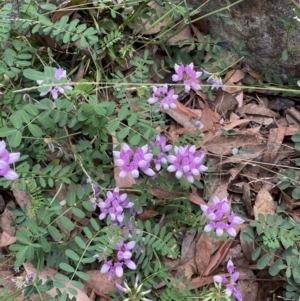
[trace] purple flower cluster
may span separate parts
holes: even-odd
[[[166,145],[167,141],[166,137],[157,135],[156,138],[155,142],[152,144],[152,148],[156,147],[156,146],[160,148],[160,153],[156,156],[153,157],[153,161],[155,165],[155,169],[158,171],[162,170],[161,169],[161,164],[166,164],[168,163],[167,158],[167,153],[172,149],[172,145]]]
[[[235,214],[231,209],[230,205],[227,198],[221,200],[215,195],[213,199],[213,204],[209,205],[200,205],[201,209],[208,219],[209,223],[205,226],[204,231],[209,232],[216,229],[216,234],[218,237],[222,236],[225,229],[229,236],[236,237],[236,231],[233,226],[244,223],[243,219],[235,215]]]
[[[190,183],[194,183],[194,176],[199,176],[201,172],[207,171],[207,167],[202,164],[205,155],[200,151],[196,151],[196,146],[192,145],[182,146],[174,148],[175,155],[170,153],[172,146],[170,145],[166,145],[166,138],[162,136],[157,136],[155,143],[151,144],[152,148],[147,146],[140,147],[135,151],[126,144],[123,144],[120,151],[113,151],[114,155],[116,158],[115,162],[116,166],[121,167],[120,177],[123,178],[130,174],[135,178],[139,178],[139,169],[149,176],[154,176],[155,172],[151,168],[151,163],[153,162],[157,171],[161,170],[161,164],[171,164],[167,167],[167,171],[172,172],[176,172],[176,176],[179,180],[184,175]],[[155,146],[159,146],[161,151],[158,155],[154,156],[151,152]]]
[[[168,162],[172,164],[166,169],[170,172],[176,172],[176,178],[180,179],[184,175],[187,179],[189,183],[194,183],[194,176],[199,176],[201,172],[205,172],[208,168],[201,164],[204,158],[204,154],[200,151],[196,151],[196,145],[188,145],[184,147],[180,146],[180,147],[175,146],[174,150],[176,155],[167,155]]]
[[[126,243],[122,242],[124,241],[120,241],[117,245],[115,249],[116,254],[112,254],[114,259],[109,260],[105,260],[103,265],[100,271],[101,273],[105,273],[109,272],[109,276],[108,278],[109,280],[115,276],[120,277],[124,276],[123,275],[123,265],[127,266],[129,269],[134,270],[136,269],[136,264],[131,260],[132,254],[131,250],[134,248],[136,243],[133,241]],[[94,255],[94,258],[99,258],[100,256],[98,255]]]
[[[195,90],[201,90],[200,82],[199,78],[202,74],[202,72],[196,72],[194,69],[194,64],[190,63],[189,65],[181,65],[175,64],[174,68],[176,73],[172,75],[172,80],[175,82],[183,81],[184,86],[185,88],[185,92],[190,92],[191,87]],[[159,108],[163,108],[164,110],[175,109],[177,105],[173,102],[179,97],[175,93],[174,89],[168,90],[168,85],[164,85],[161,87],[152,87],[153,91],[152,96],[148,101],[149,104],[153,104],[159,102],[160,104]]]
[[[20,153],[9,153],[7,149],[6,150],[6,145],[5,141],[0,141],[0,176],[2,176],[9,180],[15,180],[19,177],[17,173],[12,170],[11,170],[9,165],[15,162],[19,159],[20,155]]]
[[[143,147],[138,147],[135,151],[129,147],[125,142],[122,146],[121,151],[113,151],[114,157],[115,155],[116,160],[115,162],[116,166],[123,168],[120,174],[119,173],[120,178],[125,178],[130,172],[134,178],[139,178],[139,168],[143,172],[149,176],[155,175],[155,172],[150,168],[150,164],[153,158],[153,154],[150,151],[148,145],[144,145]]]
[[[235,269],[232,260],[229,260],[227,264],[227,268],[228,272],[230,275],[229,279],[226,279],[225,275],[217,275],[213,277],[214,281],[221,284],[226,284],[226,288],[225,292],[228,297],[229,297],[233,294],[238,301],[242,301],[242,295],[237,286],[237,281],[239,278],[239,272],[235,272]]]
[[[171,109],[175,109],[176,107],[175,103],[174,105],[174,99],[175,101],[178,97],[178,95],[175,95],[175,93],[174,89],[168,90],[168,86],[166,85],[165,85],[161,87],[152,87],[153,91],[152,98],[151,97],[148,101],[149,104],[153,104],[157,102],[161,103],[160,104],[159,108],[162,108],[166,110]]]
[[[202,72],[196,72],[194,69],[194,65],[195,64],[191,63],[187,65],[181,65],[175,64],[174,68],[176,73],[172,77],[173,82],[183,81],[185,88],[185,92],[189,92],[191,87],[195,90],[201,90],[201,88],[199,78],[202,74]]]
[[[50,92],[54,100],[58,99],[58,95],[59,93],[63,94],[64,92],[64,90],[71,90],[74,88],[68,85],[61,86],[57,83],[53,83],[49,88],[47,91],[41,93],[40,96],[44,96],[48,93]],[[54,70],[54,79],[55,81],[59,81],[63,78],[67,78],[66,70],[65,70],[61,68],[53,68]],[[37,80],[37,84],[40,85],[42,85],[44,81],[45,80]]]
[[[99,217],[100,220],[104,219],[109,214],[113,223],[122,225],[124,220],[124,214],[123,209],[126,208],[132,208],[134,205],[134,203],[130,202],[128,198],[126,193],[120,195],[119,192],[119,188],[117,187],[112,191],[114,192],[108,191],[107,193],[107,197],[105,200],[99,199],[98,207],[100,208],[101,213]]]
[[[214,74],[213,74],[207,79],[207,83],[211,85],[211,90],[218,89],[223,85],[222,79],[218,76]]]

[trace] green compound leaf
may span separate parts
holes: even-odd
[[[55,227],[51,226],[49,226],[48,229],[49,233],[52,237],[54,240],[59,241],[63,238],[62,237],[60,233]]]
[[[300,188],[296,187],[292,192],[292,195],[293,199],[298,200],[300,199]]]
[[[256,249],[255,249],[252,254],[252,260],[255,260],[253,261],[257,260],[258,256],[259,257],[261,253],[261,248],[260,247]]]
[[[79,261],[80,258],[73,250],[67,249],[65,253],[68,257],[75,261]]]
[[[77,271],[75,274],[80,278],[85,281],[88,281],[90,278],[91,277],[87,274],[83,272]]]
[[[74,229],[74,225],[70,219],[65,216],[61,216],[60,215],[59,220],[62,224],[62,226],[66,228],[67,230],[72,231]]]
[[[37,71],[33,69],[25,69],[23,73],[24,77],[26,77],[28,79],[35,81],[39,80],[43,80],[47,79],[47,75],[41,72]]]
[[[283,263],[282,259],[277,259],[276,262],[271,265],[268,271],[271,276],[275,276],[279,273],[282,268]]]
[[[34,124],[28,124],[28,128],[29,130],[33,136],[38,138],[43,136],[43,132],[40,127]]]
[[[61,269],[67,272],[72,273],[76,270],[71,266],[69,264],[65,263],[64,264],[63,262],[59,264],[60,269]]]
[[[21,143],[22,139],[22,135],[21,131],[17,130],[14,134],[8,137],[10,146],[14,147],[18,147]]]
[[[244,240],[249,242],[253,242],[255,239],[255,237],[253,229],[251,226],[247,226],[244,231],[243,231],[241,235]]]
[[[7,136],[15,134],[18,130],[14,128],[9,128],[5,126],[3,127],[1,127],[0,130],[0,137],[7,137]]]
[[[258,269],[262,270],[263,269],[268,265],[271,259],[271,258],[270,254],[266,253],[268,254],[265,254],[258,260],[257,265]]]

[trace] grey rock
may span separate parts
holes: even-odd
[[[292,11],[293,5],[290,0],[244,0],[243,2],[232,7],[230,11],[226,10],[207,18],[210,34],[214,37],[218,36],[230,47],[238,45],[241,40],[245,40],[246,50],[250,53],[245,58],[245,64],[254,70],[261,73],[271,65],[277,57],[279,59],[270,69],[271,73],[278,75],[285,79],[291,76],[298,78],[300,77],[300,52],[295,52],[289,55],[288,61],[283,61],[281,58],[282,51],[286,48],[286,43],[288,28],[281,20],[282,17],[293,19]],[[228,2],[234,3],[234,0],[210,0],[207,4],[203,5],[208,0],[187,0],[187,2],[195,8],[202,6],[200,13],[202,15],[211,12],[226,6]],[[296,25],[295,31],[290,37],[289,48],[300,51],[300,22],[295,21]],[[227,24],[226,20],[232,22],[232,24]]]

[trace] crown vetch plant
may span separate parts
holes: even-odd
[[[235,215],[235,214],[231,209],[230,205],[227,198],[221,200],[216,196],[214,196],[212,205],[200,205],[203,212],[206,216],[209,221],[208,225],[205,226],[204,231],[209,232],[216,229],[216,234],[218,237],[223,236],[224,230],[231,236],[236,237],[236,231],[233,226],[244,223],[243,219]]]
[[[185,176],[190,184],[194,182],[194,177],[200,175],[200,173],[207,171],[208,168],[202,164],[205,155],[200,151],[196,151],[196,145],[188,145],[184,147],[180,146],[181,147],[175,146],[174,149],[175,155],[168,155],[167,157],[168,163],[172,164],[166,169],[170,172],[176,172],[176,178],[180,179],[183,176]]]
[[[127,197],[126,193],[120,195],[119,192],[119,188],[117,187],[112,191],[114,192],[108,191],[107,193],[107,197],[105,200],[99,199],[98,207],[100,208],[101,212],[100,216],[99,217],[100,220],[104,219],[107,215],[110,215],[112,223],[116,223],[123,224],[124,218],[123,208],[132,208],[134,205],[134,203],[130,202]]]
[[[124,276],[123,275],[123,265],[127,266],[129,269],[134,270],[136,269],[136,264],[131,260],[132,254],[131,250],[135,247],[136,242],[135,241],[131,241],[127,243],[124,243],[124,241],[120,241],[117,245],[115,249],[115,251],[114,258],[110,260],[105,260],[100,271],[102,272],[100,273],[105,273],[109,272],[109,276],[108,278],[109,280],[115,276],[120,277]],[[99,258],[99,255],[95,254],[93,258]]]
[[[200,82],[199,78],[202,74],[201,70],[197,72],[194,70],[194,65],[195,64],[191,63],[187,65],[181,65],[175,64],[174,68],[176,73],[172,77],[173,82],[183,81],[184,86],[185,88],[185,92],[189,92],[191,88],[191,87],[195,90],[201,90]]]
[[[232,294],[239,301],[243,301],[242,295],[239,289],[238,290],[237,282],[239,278],[239,272],[236,272],[233,263],[231,259],[230,259],[227,264],[227,269],[229,274],[230,274],[229,278],[226,278],[225,275],[217,275],[213,277],[214,281],[218,283],[223,284],[226,286],[225,294],[230,297]]]
[[[60,86],[62,85],[58,82],[63,78],[67,79],[67,77],[66,70],[65,70],[61,68],[53,68],[54,72],[54,76],[53,81],[49,88],[45,91],[41,93],[40,92],[40,96],[44,96],[50,92],[50,93],[55,101],[58,97],[60,92],[62,95],[65,91],[66,90],[72,90],[73,88],[72,86],[66,85]],[[37,84],[40,85],[41,85],[46,82],[44,81],[46,80],[37,80]]]

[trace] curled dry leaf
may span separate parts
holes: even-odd
[[[189,200],[193,203],[199,205],[205,205],[206,203],[196,192],[195,193],[191,193],[189,196]]]
[[[230,93],[235,93],[240,91],[242,89],[237,85],[234,84],[237,83],[241,81],[244,78],[245,74],[242,70],[238,69],[234,70],[232,70],[228,71],[224,79],[223,80],[224,86],[223,84],[222,90],[227,92]]]
[[[60,290],[63,292],[69,287],[77,290],[77,295],[75,296],[68,292],[68,293],[71,298],[75,297],[75,301],[91,301],[89,297],[87,296],[85,292],[77,288],[67,281],[62,281],[66,286],[66,288]],[[47,277],[50,277],[54,282],[55,280],[54,275],[58,273],[58,271],[52,268],[47,268],[45,267],[42,271],[38,273],[38,276],[41,281],[42,279],[42,283],[46,282],[47,281]],[[25,262],[23,265],[27,274],[35,274],[38,272],[37,271],[33,265],[29,262]],[[56,288],[50,289],[52,290],[47,291],[47,294],[54,298],[58,296],[57,295]],[[100,273],[99,270],[98,273]]]
[[[187,127],[196,128],[195,123],[197,120],[200,121],[201,114],[201,110],[194,110],[184,106],[184,105],[179,102],[180,101],[175,100],[174,102],[177,106],[176,109],[165,110],[161,109],[161,111],[166,113],[171,117],[177,122],[184,127]]]
[[[218,249],[216,253],[211,258],[208,265],[206,267],[204,271],[203,276],[207,276],[212,274],[219,266],[220,264],[226,256],[232,244],[233,240],[232,238],[228,238],[225,242],[220,242],[221,246]]]
[[[275,208],[273,199],[270,193],[264,188],[262,188],[258,193],[256,197],[255,204],[253,208],[255,220],[258,220],[258,214],[260,214],[260,213],[266,216],[268,214],[275,214]]]
[[[237,108],[238,104],[238,103],[235,97],[231,94],[225,91],[221,90],[220,90],[215,99],[213,103],[212,103],[215,108],[216,111],[224,118],[228,119],[228,118],[230,115],[231,111],[235,110]]]
[[[214,282],[213,276],[205,277],[200,277],[202,276],[194,278],[191,281],[191,289],[194,289],[199,288],[212,283]]]
[[[175,27],[175,31],[179,30],[181,28],[183,29],[174,36],[169,39],[168,42],[171,45],[178,45],[179,42],[189,42],[189,38],[191,37],[191,30],[190,26],[184,26],[187,25],[183,22],[182,22],[177,26]]]
[[[12,236],[10,236],[10,235],[1,229],[0,230],[1,230],[4,232],[0,233],[0,247],[4,247],[12,244],[16,242],[16,237]]]
[[[188,230],[185,234],[185,235],[182,241],[181,252],[181,257],[180,264],[181,264],[194,258],[195,254],[195,249],[197,237],[196,232],[195,230]]]
[[[202,110],[202,114],[200,120],[203,125],[203,128],[200,130],[203,132],[211,131],[216,128],[217,129],[219,125],[218,124],[219,120],[220,122],[221,116],[215,111],[214,111],[209,107],[208,102],[204,101],[206,102],[199,101],[199,104]]]

